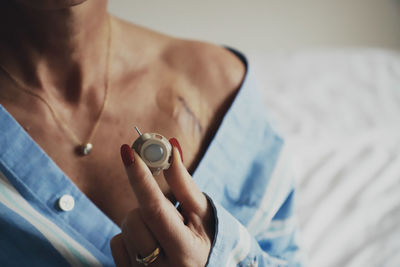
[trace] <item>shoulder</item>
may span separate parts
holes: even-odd
[[[133,53],[140,51],[140,62],[161,62],[167,67],[163,70],[168,70],[185,79],[195,87],[200,89],[206,96],[209,91],[216,93],[214,89],[221,93],[228,93],[239,88],[246,72],[246,68],[241,60],[233,53],[226,48],[205,42],[176,38],[136,25],[132,24],[116,18],[121,30],[120,36],[124,39],[123,43],[127,45],[131,49],[123,49],[124,51],[129,50]]]
[[[181,125],[186,133],[191,128],[200,130],[194,134],[190,134],[187,136],[196,136],[200,135],[196,155],[203,155],[213,137],[219,128],[223,119],[230,107],[233,101],[246,73],[246,65],[234,53],[225,48],[204,42],[185,40],[173,40],[165,49],[162,56],[162,61],[173,71],[180,81],[178,86],[174,89],[185,103],[185,108],[180,110],[190,111],[191,117],[195,117],[197,127],[188,127],[189,125]],[[193,161],[198,163],[200,158],[198,157]],[[189,143],[195,143],[192,138]],[[185,144],[187,148],[189,144]]]
[[[234,54],[226,48],[205,42],[189,40],[173,39],[166,47],[163,54],[163,58],[168,65],[186,78],[191,83],[200,90],[205,97],[209,96],[210,100],[218,101],[218,96],[223,97],[235,91],[240,87],[246,72],[246,68],[243,62]]]
[[[151,87],[158,88],[160,98],[164,99],[168,98],[170,103],[168,108],[162,107],[175,117],[179,106],[173,104],[181,102],[169,98],[175,96],[185,101],[185,109],[190,110],[190,113],[196,116],[203,129],[209,129],[210,125],[217,127],[219,121],[224,115],[241,85],[246,72],[246,66],[234,53],[224,47],[205,42],[177,38],[117,19],[119,27],[119,34],[121,46],[116,49],[117,53],[123,53],[118,57],[122,62],[124,73],[130,77],[138,77],[131,74],[140,69],[147,69],[145,73],[154,78],[150,81],[156,84]]]

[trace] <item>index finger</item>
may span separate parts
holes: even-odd
[[[151,209],[155,205],[161,205],[165,199],[164,195],[158,185],[155,181],[152,174],[145,163],[141,159],[139,155],[128,145],[125,144],[121,146],[121,155],[129,181],[139,203],[140,208],[145,209]]]
[[[121,155],[125,164],[125,169],[129,179],[132,188],[136,196],[143,219],[160,243],[171,243],[171,237],[175,234],[183,231],[184,225],[177,211],[170,201],[165,197],[147,166],[142,160],[138,154],[127,145],[123,145],[121,148]],[[124,159],[126,153],[130,153],[131,159],[130,165]]]

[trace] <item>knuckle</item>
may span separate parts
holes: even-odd
[[[135,176],[145,178],[149,178],[150,174],[152,176],[150,171],[147,166],[143,163],[144,164],[140,164],[140,163],[135,161],[136,167],[135,165],[134,172]]]
[[[141,209],[140,212],[142,219],[146,222],[152,222],[160,219],[163,213],[163,209],[161,203],[156,202],[152,204],[149,204],[147,208],[145,209]]]
[[[133,227],[137,225],[139,220],[141,220],[141,218],[140,213],[138,208],[137,208],[128,213],[128,214],[124,221],[124,226],[128,228]]]
[[[133,183],[133,186],[139,186],[139,188],[144,187],[149,188],[147,187],[151,187],[151,185],[149,181],[152,181],[150,180],[155,178],[153,176],[150,171],[151,170],[147,170],[142,169],[138,170],[134,173],[134,176],[131,182]]]
[[[147,184],[153,179],[154,179],[153,175],[151,174],[150,170],[146,170],[145,172],[144,170],[141,174],[141,176],[140,176],[144,183],[145,182]]]

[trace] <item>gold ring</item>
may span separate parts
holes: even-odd
[[[159,247],[156,247],[156,248],[152,253],[145,257],[143,257],[143,258],[138,255],[136,255],[136,260],[137,262],[146,266],[150,264],[155,261],[158,257],[160,253],[160,251]]]

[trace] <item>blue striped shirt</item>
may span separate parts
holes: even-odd
[[[267,118],[261,94],[256,88],[249,64],[243,58],[247,66],[247,73],[238,93],[192,177],[200,188],[211,199],[216,215],[216,233],[208,261],[208,266],[301,266],[293,209],[294,203],[294,180],[287,165],[283,140],[271,127]],[[33,140],[4,108],[0,104],[0,266],[114,266],[109,245],[110,239],[120,231],[119,227],[114,223],[85,196]],[[71,195],[75,201],[74,210],[64,211],[59,208],[58,201],[65,194]]]

